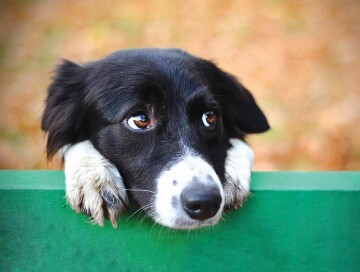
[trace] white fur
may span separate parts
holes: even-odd
[[[224,204],[224,193],[219,179],[213,168],[199,156],[186,155],[167,170],[161,173],[160,174],[156,182],[157,186],[157,191],[155,203],[155,221],[163,225],[173,228],[184,228],[188,229],[203,226],[216,224],[220,220]],[[189,217],[183,209],[180,202],[180,197],[181,193],[191,182],[194,178],[206,186],[218,187],[223,200],[217,213],[214,217],[203,221],[195,220]],[[174,201],[177,203],[176,208],[172,205]]]
[[[227,152],[227,157],[225,161],[225,175],[226,181],[223,186],[225,195],[225,205],[230,206],[236,208],[240,207],[248,195],[250,190],[251,173],[253,162],[254,157],[253,152],[249,146],[241,140],[237,139],[229,139],[232,146]]]
[[[127,196],[122,178],[116,167],[99,153],[93,146],[90,141],[84,141],[77,144],[62,148],[61,152],[64,156],[65,164],[66,190],[66,196],[70,206],[79,213],[81,209],[91,214],[93,222],[103,226],[104,210],[105,208],[114,227],[117,226],[116,220],[121,210],[127,202]],[[103,200],[107,198],[112,200],[109,202]]]
[[[225,163],[225,172],[226,182],[222,185],[212,166],[189,150],[183,153],[187,154],[172,166],[160,174],[157,180],[157,191],[155,203],[155,213],[154,218],[156,222],[174,228],[194,228],[202,226],[215,224],[220,220],[224,205],[239,208],[248,195],[250,188],[251,171],[253,162],[253,152],[247,144],[238,139],[230,139],[232,146],[227,152],[227,157]],[[123,207],[127,202],[127,196],[121,176],[116,167],[99,153],[88,140],[75,145],[64,147],[61,151],[65,159],[66,191],[68,201],[72,208],[79,212],[81,208],[90,212],[95,223],[102,225],[104,217],[102,192],[106,192],[114,197],[115,204],[106,207],[113,225],[116,226],[116,218]],[[174,200],[180,202],[180,195],[183,189],[195,178],[206,185],[218,187],[223,200],[219,210],[215,216],[209,219],[202,221],[191,219],[182,208],[180,203],[176,208],[172,204]],[[208,174],[212,179],[214,184],[209,184]]]

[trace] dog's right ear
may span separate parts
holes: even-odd
[[[205,76],[211,84],[215,97],[220,103],[222,110],[224,125],[224,127],[230,138],[238,138],[242,139],[244,135],[251,133],[259,133],[267,131],[270,127],[267,119],[250,92],[233,76],[223,71],[212,62],[201,60],[200,64]]]
[[[67,144],[73,143],[83,137],[80,133],[80,128],[83,122],[83,100],[85,88],[86,71],[85,68],[67,60],[64,60],[56,69],[52,82],[48,89],[48,95],[46,101],[46,106],[42,118],[41,128],[48,133],[47,146],[47,156],[50,160],[59,149]]]

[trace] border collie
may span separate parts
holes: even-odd
[[[104,218],[108,219],[116,228],[118,216],[131,199],[157,223],[176,229],[189,229],[212,225],[218,222],[225,208],[239,208],[249,193],[253,153],[243,139],[246,134],[263,132],[270,129],[266,118],[249,91],[231,75],[221,70],[213,63],[176,49],[137,49],[116,52],[100,60],[81,65],[65,60],[57,68],[50,86],[42,119],[42,129],[48,134],[47,155],[50,160],[58,151],[63,156],[66,180],[66,197],[71,207],[78,212],[82,211],[102,227]]]

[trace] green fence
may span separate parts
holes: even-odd
[[[64,198],[64,176],[62,171],[0,171],[0,271],[288,271],[360,271],[360,172],[304,173],[272,172],[258,172],[253,174],[252,183],[252,195],[240,210],[225,213],[223,220],[217,226],[191,231],[170,230],[145,219],[143,214],[130,216],[130,211],[119,219],[118,229],[113,229],[108,222],[103,228],[89,223],[85,216],[77,214],[69,208]]]

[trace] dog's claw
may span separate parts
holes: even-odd
[[[229,185],[231,184],[226,184],[225,191],[224,189],[225,195],[225,205],[230,208],[233,209],[238,209],[242,207],[244,205],[243,204],[247,198],[249,193],[248,191],[244,191],[239,189],[235,189],[234,186]]]
[[[94,224],[98,224],[100,227],[104,227],[104,218],[109,219],[115,229],[117,225],[116,219],[125,205],[125,201],[121,199],[121,195],[112,195],[112,201],[113,202],[109,203],[107,198],[104,198],[103,193],[99,192],[98,190],[93,188],[93,183],[95,184],[99,181],[96,179],[87,181],[89,184],[78,190],[67,190],[67,199],[69,204],[78,214],[82,211],[89,217]],[[103,184],[101,191],[104,192],[108,186],[112,186],[108,184]],[[76,181],[81,183],[81,178]],[[74,198],[79,200],[79,202],[74,201]],[[114,192],[113,188],[108,191]],[[107,196],[109,196],[110,192],[107,192]],[[80,194],[80,197],[77,197],[77,194]]]
[[[116,229],[118,225],[117,226],[117,222],[118,214],[111,214],[108,210],[108,214],[109,220],[111,223],[113,227],[114,228]]]
[[[232,204],[231,204],[233,208],[234,209],[238,209],[242,207],[243,205],[243,204],[247,198],[248,194],[247,193],[243,193],[242,196],[242,198],[240,199],[234,200]]]
[[[117,226],[117,221],[115,219],[111,220],[111,221],[113,228],[115,228],[116,229],[118,225]]]

